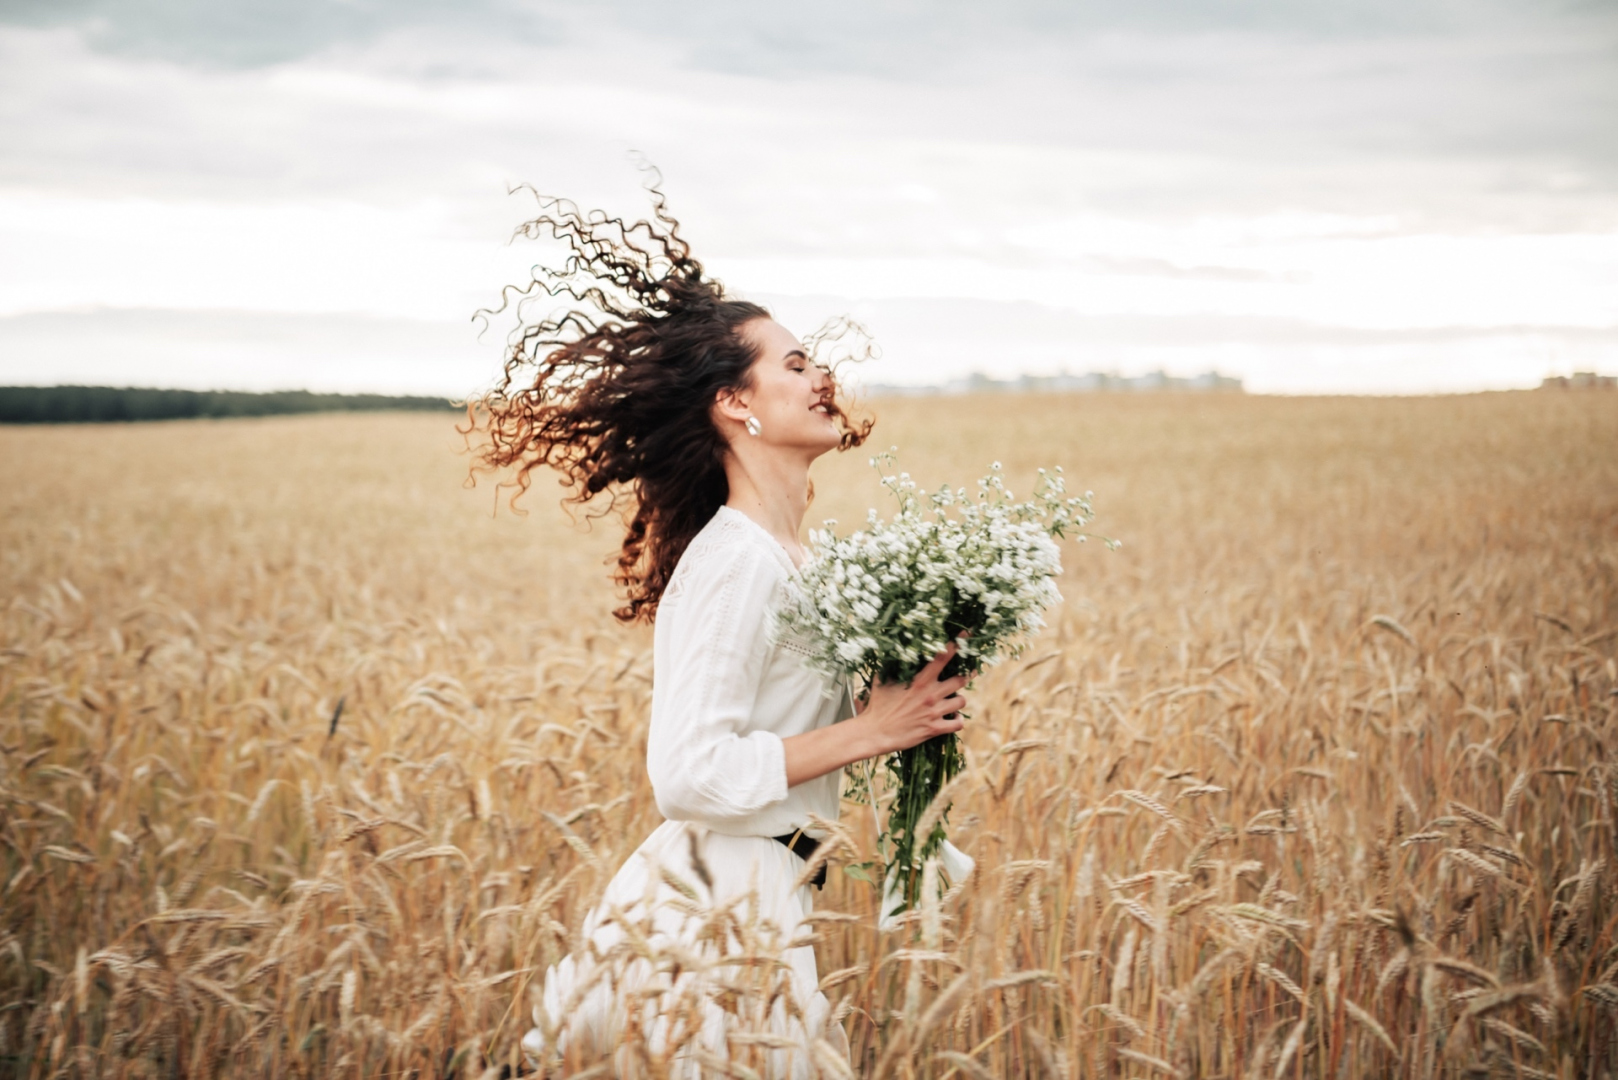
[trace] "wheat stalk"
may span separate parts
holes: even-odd
[[[922,469],[959,475],[1024,443],[1086,463],[1133,561],[1078,556],[1032,666],[1011,664],[974,684],[964,745],[973,763],[1014,755],[1017,781],[1000,791],[975,764],[949,792],[951,836],[980,866],[893,934],[874,937],[875,896],[854,865],[876,856],[865,812],[821,824],[828,878],[808,922],[777,935],[740,904],[710,908],[700,875],[652,876],[701,931],[701,945],[673,947],[628,911],[563,1014],[642,963],[670,981],[633,992],[637,1016],[668,1015],[667,1037],[630,1022],[614,1057],[571,1043],[555,1074],[675,1076],[684,1060],[714,1075],[767,1075],[786,1022],[805,1014],[778,950],[806,947],[854,1057],[842,1061],[835,1032],[806,1042],[814,1076],[1325,1076],[1618,1071],[1605,1030],[1618,1000],[1605,918],[1614,781],[1613,692],[1618,686],[1610,493],[1618,488],[1618,433],[1602,410],[1530,394],[1471,399],[1353,402],[1042,399],[983,400],[883,404],[884,421]],[[612,625],[600,563],[611,537],[571,530],[548,513],[494,519],[421,418],[375,417],[212,425],[207,462],[194,455],[195,427],[0,430],[11,474],[0,607],[0,970],[0,1052],[34,1076],[124,1068],[133,1076],[220,1069],[234,1075],[489,1074],[522,1064],[517,1044],[551,965],[586,949],[582,923],[611,875],[659,820],[641,759],[650,688],[649,637]],[[1334,479],[1355,462],[1324,433],[1356,430],[1390,466],[1346,487]],[[858,519],[864,498],[831,461],[815,511]],[[699,1036],[706,1001],[724,1014],[725,1039],[708,1047]],[[1216,432],[1235,433],[1252,451],[1223,456]]]

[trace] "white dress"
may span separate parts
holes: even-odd
[[[634,1073],[637,1055],[675,1046],[675,1072],[704,1075],[703,1063],[748,1046],[767,1076],[816,1077],[828,1053],[847,1059],[848,1043],[840,1024],[830,1023],[811,945],[788,946],[813,906],[812,886],[796,884],[807,863],[773,838],[809,824],[810,813],[831,821],[838,817],[841,769],[788,788],[782,739],[840,721],[853,714],[847,685],[806,667],[802,646],[770,634],[769,612],[794,568],[785,550],[765,529],[737,510],[722,506],[685,551],[660,602],[654,632],[653,696],[648,745],[648,771],[663,822],[625,862],[583,923],[584,945],[549,969],[523,1050],[538,1065],[572,1047],[593,1058],[617,1050],[619,1075]],[[785,964],[724,965],[743,943]],[[775,998],[736,996],[736,983],[775,978]],[[715,912],[729,909],[731,922],[715,921]]]

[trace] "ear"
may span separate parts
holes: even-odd
[[[717,415],[739,424],[743,423],[751,413],[750,402],[751,393],[745,389],[726,389],[718,392],[715,398],[714,409]]]

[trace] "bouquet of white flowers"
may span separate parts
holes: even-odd
[[[888,474],[896,459],[892,450],[871,460],[900,506],[896,516],[885,522],[871,509],[865,529],[840,538],[829,520],[824,530],[811,531],[814,557],[793,577],[789,601],[777,614],[777,627],[808,639],[812,664],[829,673],[874,682],[907,682],[953,640],[959,649],[943,676],[979,671],[1017,654],[1027,637],[1043,626],[1043,610],[1061,598],[1054,581],[1061,568],[1056,538],[1069,535],[1083,542],[1082,527],[1092,518],[1091,495],[1066,497],[1061,469],[1039,471],[1040,483],[1033,499],[1018,504],[1005,486],[999,462],[979,481],[976,496],[947,486],[923,497],[907,473]],[[946,815],[940,814],[926,837],[916,836],[917,826],[934,797],[963,764],[957,737],[950,733],[889,756],[886,766],[895,793],[879,843],[886,861],[883,920],[917,905],[925,859],[939,854],[945,875],[969,873],[971,862],[946,843]],[[862,796],[875,800],[867,783]]]

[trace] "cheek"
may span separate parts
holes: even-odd
[[[778,414],[791,414],[798,411],[798,403],[803,396],[802,389],[790,380],[778,377],[759,385],[758,402],[768,411]]]

